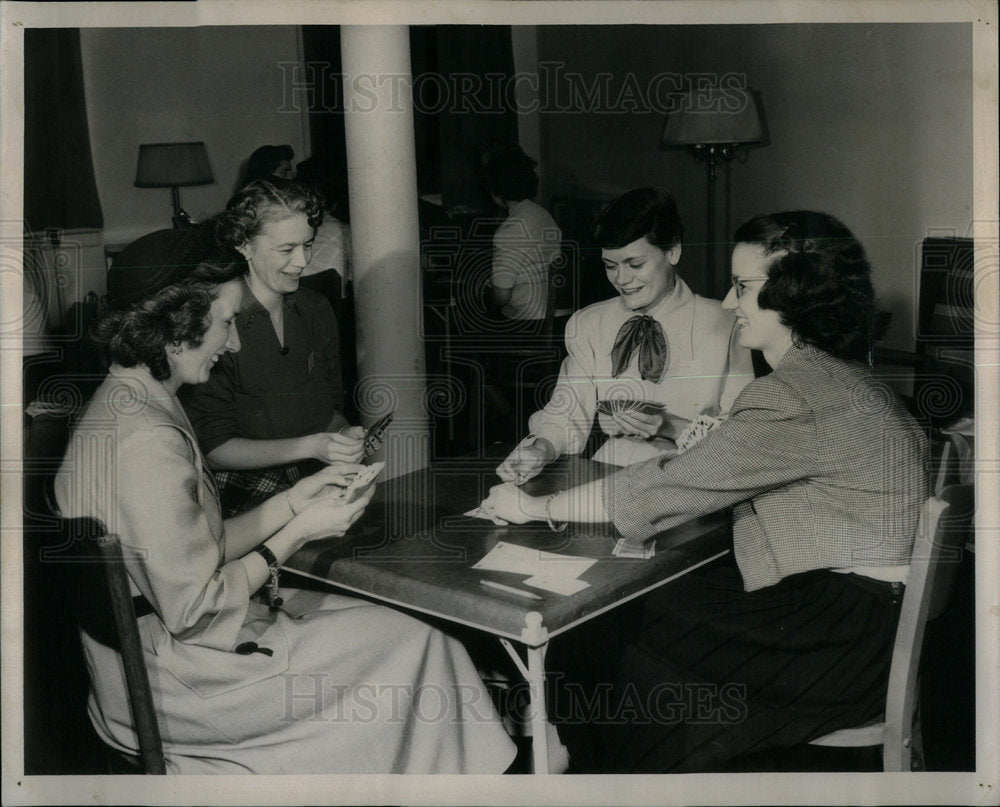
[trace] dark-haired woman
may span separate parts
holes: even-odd
[[[488,504],[504,520],[554,519],[613,522],[623,534],[639,541],[704,513],[734,505],[733,557],[698,569],[647,597],[637,635],[622,653],[608,713],[590,716],[603,734],[604,766],[617,771],[705,771],[724,766],[739,755],[795,745],[876,717],[884,707],[888,669],[901,596],[921,506],[928,493],[925,436],[897,399],[873,378],[864,361],[878,328],[870,266],[860,243],[841,222],[823,213],[796,211],[752,218],[735,233],[731,289],[723,304],[737,317],[741,345],[762,350],[774,372],[747,385],[732,407],[729,418],[682,455],[631,466],[599,482],[537,500],[508,483],[493,489]],[[622,725],[623,707],[633,715]]]
[[[610,437],[593,458],[623,466],[674,450],[674,440],[697,415],[716,416],[726,413],[741,388],[753,377],[750,352],[736,345],[733,315],[716,301],[695,295],[675,271],[682,254],[683,227],[673,197],[663,189],[650,187],[633,190],[616,199],[602,214],[594,231],[608,278],[617,295],[576,312],[567,323],[565,343],[568,353],[549,403],[529,419],[530,434],[497,469],[501,479],[519,484],[538,474],[545,464],[565,454],[580,454],[588,441],[599,401],[618,398],[662,404],[662,412],[644,412],[636,409],[599,415],[600,428]]]
[[[507,320],[524,321],[537,321],[544,319],[549,286],[549,267],[560,253],[562,234],[551,214],[533,200],[538,191],[538,178],[535,172],[536,162],[517,145],[496,145],[481,157],[480,176],[493,201],[505,211],[506,217],[493,235],[493,255],[489,291],[490,302]]]
[[[168,769],[172,773],[417,773],[502,772],[514,751],[461,644],[412,618],[371,603],[330,594],[282,589],[270,608],[250,598],[258,588],[277,586],[277,568],[300,546],[313,538],[343,534],[365,509],[371,494],[347,504],[341,492],[356,464],[329,467],[238,517],[223,520],[211,476],[176,394],[181,386],[203,383],[220,357],[241,348],[234,321],[241,304],[244,263],[238,254],[219,254],[211,245],[186,243],[187,231],[170,230],[144,237],[122,252],[108,276],[109,315],[98,325],[97,338],[112,362],[109,373],[79,421],[55,484],[61,513],[96,518],[121,538]],[[113,748],[135,755],[137,747],[121,660],[116,652],[83,635],[84,650],[93,683],[88,712],[100,737]]]
[[[362,456],[363,429],[350,425],[342,413],[344,403],[337,322],[331,305],[320,293],[298,286],[310,256],[315,232],[324,217],[321,200],[314,190],[293,184],[256,181],[246,186],[214,221],[218,239],[243,254],[249,265],[236,324],[244,349],[221,358],[208,383],[186,391],[183,400],[207,458],[217,475],[225,516],[242,512],[277,491],[285,489],[318,462],[357,462]]]

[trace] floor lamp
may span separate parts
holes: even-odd
[[[204,141],[192,142],[140,144],[135,181],[135,187],[170,187],[172,191],[173,216],[172,221],[175,228],[189,227],[194,223],[191,218],[180,206],[179,187],[208,184],[215,182]]]
[[[690,150],[697,161],[705,164],[707,171],[707,224],[706,228],[707,268],[710,294],[722,298],[726,285],[721,272],[716,276],[716,248],[717,242],[715,205],[717,169],[721,163],[728,171],[733,159],[745,159],[747,145],[767,145],[768,139],[760,93],[748,89],[708,88],[688,90],[675,111],[668,114],[661,138],[660,149],[684,147]],[[730,187],[727,173],[725,210],[728,219],[730,200]]]

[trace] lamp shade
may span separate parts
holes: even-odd
[[[140,144],[135,181],[135,187],[169,187],[199,185],[213,183],[214,179],[204,141],[195,142]]]
[[[689,90],[683,97],[677,110],[668,114],[661,138],[660,148],[716,144],[742,144],[761,143],[767,140],[762,103],[758,92],[741,88],[706,88]]]

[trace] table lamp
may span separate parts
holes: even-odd
[[[204,141],[192,142],[140,144],[135,182],[135,187],[170,187],[172,191],[173,215],[172,219],[175,229],[191,226],[194,222],[180,206],[179,187],[208,184],[215,182]]]
[[[716,228],[715,223],[715,196],[716,168],[721,162],[726,168],[725,206],[726,214],[726,238],[729,238],[729,211],[731,192],[729,170],[732,160],[745,156],[745,147],[751,144],[765,145],[769,142],[760,94],[750,89],[716,87],[691,89],[682,98],[676,110],[668,114],[663,130],[660,143],[660,149],[682,147],[690,149],[697,161],[705,163],[707,170],[707,267],[712,293],[718,293],[726,286],[715,277]]]

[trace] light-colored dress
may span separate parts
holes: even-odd
[[[567,323],[565,341],[568,353],[548,405],[530,417],[528,441],[545,437],[560,455],[581,453],[590,435],[598,401],[616,398],[658,402],[666,407],[667,422],[658,437],[648,441],[611,435],[593,459],[625,466],[673,450],[673,440],[698,415],[716,416],[727,412],[742,388],[754,378],[750,351],[737,345],[733,313],[723,310],[719,301],[695,295],[679,276],[672,292],[646,313],[662,326],[669,350],[669,367],[660,381],[644,380],[639,373],[637,356],[633,356],[627,369],[616,378],[612,373],[612,348],[621,326],[637,313],[626,308],[618,296],[593,304],[575,313]],[[614,422],[601,414],[599,424],[608,435],[614,434]]]
[[[63,515],[96,517],[121,537],[133,593],[145,595],[156,612],[139,619],[143,648],[170,773],[493,773],[505,771],[516,751],[498,721],[489,696],[461,644],[421,622],[396,611],[353,598],[310,591],[283,590],[285,605],[277,613],[252,600],[246,568],[241,559],[224,560],[225,530],[213,484],[187,418],[175,398],[145,370],[113,367],[76,428],[56,483],[56,497]],[[134,754],[138,744],[132,729],[122,666],[117,653],[84,636],[84,651],[91,676],[90,717],[99,735],[112,746]],[[271,652],[235,653],[246,641]]]

